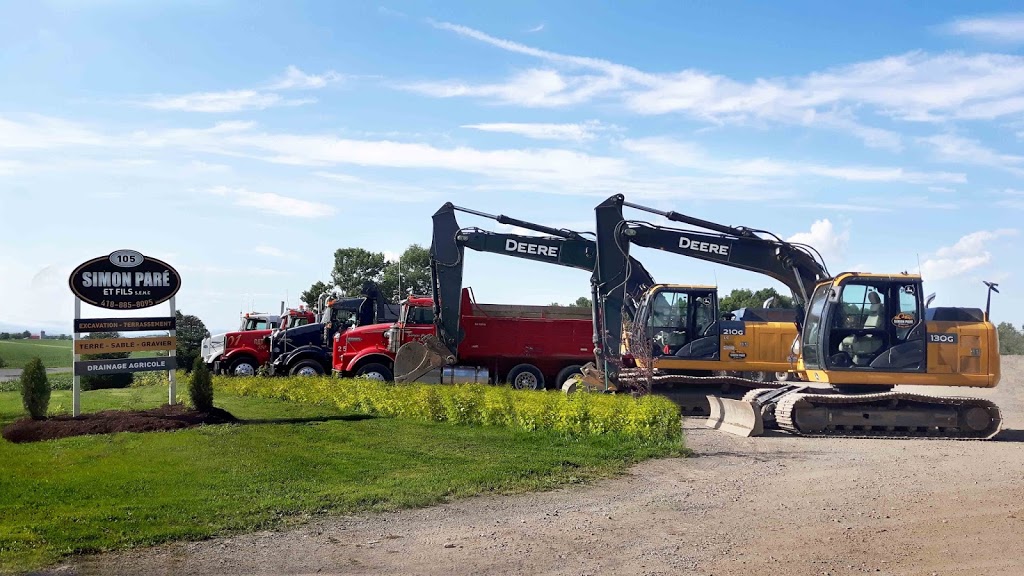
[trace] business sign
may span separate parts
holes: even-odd
[[[74,332],[78,333],[87,332],[113,332],[144,331],[176,331],[176,317],[136,318],[111,318],[89,319],[75,319],[74,324]]]
[[[181,286],[181,278],[177,271],[169,264],[136,251],[124,249],[86,261],[74,270],[68,280],[70,288],[75,297],[72,416],[80,415],[80,377],[155,371],[166,371],[168,375],[168,404],[176,405],[176,314],[175,297]],[[169,314],[154,317],[106,318],[82,318],[81,307],[83,302],[102,309],[128,311],[149,308],[165,303],[169,304]],[[80,334],[101,332],[167,332],[166,336],[151,336],[128,338],[105,338],[83,339]],[[167,350],[167,356],[88,360],[83,361],[82,356]]]
[[[175,350],[177,343],[177,337],[143,337],[139,338],[124,338],[90,339],[76,340],[75,345],[75,353],[87,355],[126,352],[154,351]]]
[[[69,279],[70,288],[75,295],[84,302],[97,307],[114,310],[131,310],[152,307],[168,301],[175,296],[181,285],[180,275],[173,267],[157,259],[145,256],[133,250],[118,250],[106,256],[98,257],[84,263],[74,270]]]
[[[108,359],[76,362],[74,368],[74,376],[134,373],[148,371],[173,371],[176,367],[176,357],[155,357],[153,358],[142,358]]]

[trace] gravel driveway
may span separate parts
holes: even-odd
[[[960,391],[994,399],[1004,411],[1004,432],[993,441],[807,439],[780,435],[745,439],[704,429],[700,418],[683,421],[695,458],[649,461],[636,466],[623,476],[586,486],[538,494],[472,498],[425,509],[323,520],[295,529],[82,558],[53,572],[68,574],[412,574],[449,576],[465,574],[529,574],[820,575],[824,574],[941,575],[1024,574],[1024,450],[1024,394],[1020,391],[1024,362],[1020,357],[1004,358],[1002,386],[996,391]]]

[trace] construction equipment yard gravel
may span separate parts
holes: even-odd
[[[742,438],[704,429],[702,419],[687,418],[683,423],[695,457],[644,462],[618,478],[541,494],[473,498],[430,508],[362,517],[327,519],[284,532],[265,532],[206,542],[176,544],[124,553],[76,559],[52,573],[239,574],[578,574],[821,575],[870,574],[942,576],[1024,574],[1024,557],[1019,553],[1024,534],[1024,357],[1003,357],[1003,380],[997,391],[931,389],[928,393],[975,395],[995,400],[1004,411],[1004,431],[990,441],[811,439],[782,435]]]

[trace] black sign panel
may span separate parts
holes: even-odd
[[[118,250],[107,256],[95,258],[81,265],[70,275],[69,282],[71,291],[84,302],[102,308],[116,310],[132,310],[152,307],[167,301],[177,293],[181,284],[181,277],[174,268],[161,261],[131,250]]]
[[[134,318],[110,318],[88,319],[75,319],[74,324],[74,333],[98,332],[111,332],[167,331],[176,330],[176,317],[158,317],[148,318],[136,317]]]
[[[74,374],[78,376],[132,373],[150,371],[167,371],[176,369],[176,357],[154,357],[150,358],[138,358],[110,359],[74,362]]]

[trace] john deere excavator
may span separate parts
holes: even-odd
[[[458,303],[461,295],[465,247],[480,252],[504,255],[580,269],[592,273],[596,260],[596,242],[575,231],[554,228],[501,215],[493,215],[463,207],[447,202],[432,216],[433,222],[432,240],[430,249],[435,322],[441,338],[432,336],[404,344],[397,352],[394,365],[395,382],[412,381],[452,360],[463,335],[459,327]],[[639,297],[654,285],[654,280],[639,261],[629,258],[630,271],[624,281],[624,298],[627,317],[631,317],[639,304]],[[460,227],[455,215],[456,210],[494,220],[500,223],[538,232],[548,236],[533,236],[491,232],[475,227]],[[441,302],[455,302],[455,314],[443,313]]]
[[[678,246],[689,256],[767,275],[788,285],[799,302],[798,336],[791,349],[798,368],[808,382],[752,390],[741,400],[708,396],[712,411],[706,426],[745,436],[762,434],[766,426],[803,436],[982,439],[993,438],[1001,428],[1001,413],[993,402],[978,398],[897,392],[892,389],[899,385],[994,388],[1001,378],[997,331],[990,319],[991,293],[997,285],[986,282],[989,292],[985,309],[957,307],[930,308],[925,300],[921,275],[844,272],[833,276],[809,254],[814,251],[760,230],[726,226],[672,212],[659,214],[715,233],[680,231]],[[600,314],[603,343],[596,351],[598,366],[613,366],[618,355],[619,291],[616,275],[622,272],[621,259],[628,254],[629,241],[651,228],[614,218],[615,208],[625,204],[622,195],[613,196],[597,207],[598,264],[593,273],[599,290],[594,303]],[[614,381],[617,375],[605,369],[604,378]]]
[[[672,212],[664,212],[627,202],[617,194],[596,207],[598,256],[592,279],[595,292],[595,315],[602,337],[594,344],[601,370],[587,365],[589,376],[577,382],[590,388],[609,389],[637,388],[641,380],[672,389],[661,391],[674,399],[686,415],[709,415],[711,408],[707,392],[714,391],[714,395],[739,398],[752,388],[783,386],[782,381],[800,379],[790,349],[797,336],[798,309],[744,309],[740,317],[731,318],[731,311],[718,310],[717,287],[663,284],[653,286],[644,294],[631,328],[624,329],[620,295],[622,278],[628,275],[634,259],[628,254],[631,244],[765,272],[789,286],[798,302],[806,302],[808,289],[828,273],[813,249],[787,243],[785,259],[774,265],[775,247],[771,247],[769,266],[762,265],[766,245],[751,231],[738,231]],[[726,243],[718,236],[624,219],[623,205],[658,214],[671,220],[717,227],[718,231],[736,232],[736,240]]]

